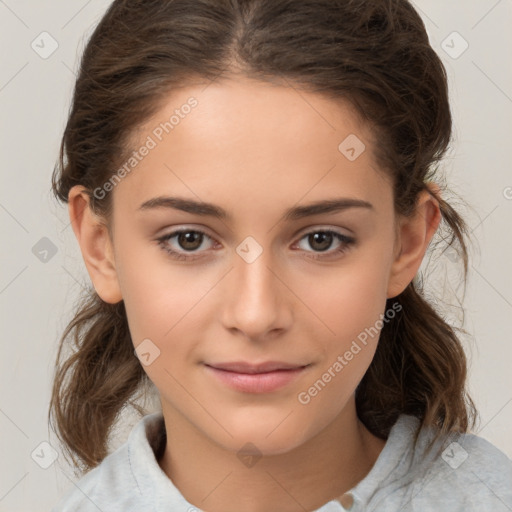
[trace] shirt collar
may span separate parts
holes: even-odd
[[[386,443],[369,473],[342,498],[331,500],[313,512],[341,512],[347,510],[351,512],[363,512],[370,502],[374,503],[380,501],[382,493],[393,481],[402,480],[404,484],[414,478],[413,468],[418,455],[413,452],[412,440],[420,420],[413,416],[402,414],[391,429]],[[187,501],[159,465],[156,456],[165,446],[166,435],[164,419],[161,411],[143,417],[133,429],[128,439],[128,454],[131,470],[141,496],[149,505],[159,510],[168,509],[171,504],[179,511],[199,510]],[[342,503],[353,502],[351,508],[343,508]]]

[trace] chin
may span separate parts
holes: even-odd
[[[224,447],[231,451],[238,452],[244,447],[250,450],[252,445],[260,455],[268,456],[279,455],[290,452],[307,441],[303,426],[287,424],[287,420],[283,421],[285,415],[277,419],[274,418],[261,421],[248,421],[233,423],[226,425],[226,429],[234,436],[228,438],[224,437]]]

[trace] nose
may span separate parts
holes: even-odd
[[[293,322],[293,306],[292,301],[293,295],[286,285],[286,279],[280,266],[277,265],[270,249],[265,249],[254,261],[248,262],[234,251],[233,258],[233,269],[223,284],[222,321],[225,328],[233,332],[237,332],[252,340],[261,340],[287,330]]]

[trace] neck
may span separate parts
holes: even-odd
[[[315,510],[332,499],[338,498],[352,488],[369,473],[386,442],[371,434],[357,418],[353,400],[333,422],[313,438],[292,450],[278,455],[259,454],[253,459],[243,459],[238,457],[236,452],[224,448],[200,432],[175,410],[162,403],[168,440],[159,465],[190,504],[209,512],[265,512],[269,510],[279,510],[283,512],[301,512]]]

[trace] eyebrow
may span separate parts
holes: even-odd
[[[159,196],[148,200],[141,204],[138,210],[143,211],[166,208],[175,209],[193,214],[205,216],[209,216],[223,220],[231,220],[231,215],[226,211],[220,207],[211,203],[177,197],[165,196]],[[363,208],[375,211],[372,204],[364,200],[353,198],[337,198],[314,202],[303,206],[296,206],[286,210],[281,219],[283,221],[297,220],[311,216],[322,214],[342,211],[352,208]]]

